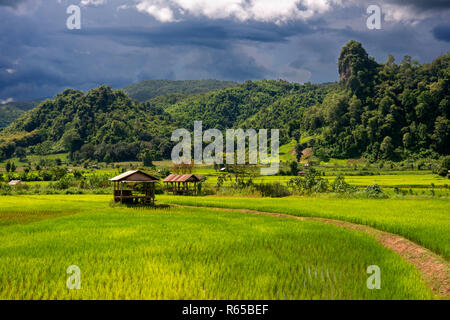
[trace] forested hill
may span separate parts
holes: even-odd
[[[156,97],[171,94],[177,94],[186,95],[202,93],[227,88],[238,84],[235,82],[209,79],[207,80],[184,80],[180,81],[164,80],[144,80],[122,88],[131,98],[141,101],[146,101]]]
[[[74,159],[97,159],[103,161],[117,161],[134,160],[138,158],[141,151],[149,148],[155,150],[158,156],[170,154],[170,136],[175,127],[171,124],[170,117],[157,104],[134,102],[122,91],[114,90],[107,86],[102,86],[85,93],[77,90],[68,89],[51,100],[47,100],[15,121],[0,134],[0,152],[3,157],[9,157],[16,153],[25,151],[32,154],[45,154],[69,151]]]
[[[449,154],[450,108],[449,82],[450,70],[450,52],[429,64],[421,65],[408,56],[398,65],[390,55],[385,63],[379,63],[369,56],[360,43],[351,40],[342,50],[338,63],[341,82],[328,84],[299,84],[273,80],[251,81],[207,93],[188,94],[174,93],[155,97],[143,103],[131,98],[123,91],[104,86],[85,92],[74,90],[66,90],[51,100],[46,100],[37,107],[23,115],[0,133],[0,159],[22,154],[45,154],[67,151],[74,160],[94,159],[101,161],[126,161],[139,159],[143,150],[150,149],[154,159],[169,158],[173,144],[170,140],[172,131],[177,128],[192,128],[194,121],[202,120],[205,128],[217,128],[223,130],[229,128],[281,129],[281,143],[307,136],[316,137],[309,144],[313,146],[315,155],[319,157],[353,158],[363,156],[371,160],[434,157]]]
[[[322,134],[315,146],[316,153],[325,157],[349,158],[363,156],[371,160],[384,159],[397,160],[407,158],[418,158],[435,157],[448,154],[450,150],[450,96],[449,92],[450,78],[450,52],[436,59],[430,64],[421,65],[407,56],[398,65],[390,54],[385,63],[378,63],[368,56],[360,42],[350,41],[342,50],[338,63],[342,88],[329,93],[320,106],[310,109],[302,120],[302,130]]]
[[[228,128],[278,128],[282,129],[287,128],[287,124],[294,119],[301,119],[305,110],[315,104],[320,104],[328,91],[337,86],[330,84],[317,85],[307,84],[303,85],[284,81],[264,80],[262,81],[248,81],[241,85],[230,88],[201,95],[188,97],[169,106],[165,110],[184,127],[192,129],[194,121],[202,120],[204,127],[224,130]]]
[[[284,141],[289,141],[288,130],[283,129],[288,126],[284,121],[290,118],[289,113],[301,116],[302,112],[315,103],[320,103],[327,91],[333,85],[304,85],[294,84],[283,81],[265,80],[256,82],[249,81],[240,85],[217,91],[187,96],[172,94],[157,97],[143,103],[133,100],[121,90],[114,90],[106,85],[86,92],[68,89],[51,100],[47,100],[15,121],[0,134],[0,156],[4,158],[23,153],[40,154],[56,153],[65,151],[71,153],[73,160],[93,159],[103,161],[126,161],[139,159],[142,151],[150,148],[154,159],[169,158],[173,144],[170,140],[172,131],[178,128],[191,128],[195,120],[204,120],[204,128],[217,128],[224,129],[247,125],[256,119],[258,127],[265,121],[268,110],[282,109],[285,118],[279,117],[274,125],[282,129]],[[287,105],[281,101],[288,101]]]
[[[209,79],[207,80],[185,80],[181,81],[165,80],[144,80],[122,88],[122,90],[132,98],[142,102],[147,101],[156,97],[165,96],[161,99],[172,103],[181,99],[185,98],[189,95],[209,92],[226,88],[238,85],[238,83],[229,81],[222,81]],[[13,102],[6,104],[0,106],[0,128],[6,127],[26,112],[39,105],[44,99],[19,102]]]

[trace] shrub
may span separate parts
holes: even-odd
[[[317,171],[311,168],[306,174],[304,178],[299,177],[293,178],[288,182],[288,186],[292,188],[295,191],[305,194],[309,194],[313,192],[320,193],[327,192],[329,187],[328,180],[322,178],[320,172]]]
[[[108,179],[108,176],[104,175],[97,175],[93,174],[86,177],[83,187],[87,189],[92,189],[105,188],[110,187],[110,183]]]
[[[441,167],[437,170],[437,174],[442,177],[446,177],[448,174],[448,169],[443,167]]]
[[[343,194],[348,193],[353,193],[357,191],[357,187],[353,186],[352,186],[345,181],[345,177],[341,175],[338,175],[331,185],[331,191],[337,193]]]
[[[1,183],[0,181],[0,195],[11,195],[12,191],[10,186],[7,184]]]
[[[166,168],[162,168],[158,170],[158,174],[162,177],[164,178],[168,176],[169,174],[170,176],[170,170]]]
[[[329,184],[328,180],[322,179],[318,179],[314,185],[313,187],[313,191],[316,193],[323,193],[327,192],[329,188]]]
[[[385,194],[380,186],[376,184],[369,186],[365,189],[365,195],[367,198],[380,199],[387,198],[389,197]]]
[[[64,177],[67,173],[69,171],[65,168],[59,167],[52,167],[49,171],[49,172],[51,176],[51,180],[53,181],[57,181]]]
[[[78,170],[74,170],[73,172],[73,176],[77,179],[81,179],[83,175],[82,172],[83,171]]]
[[[255,186],[256,190],[260,192],[263,197],[285,197],[290,195],[291,194],[288,188],[280,183],[278,182],[274,182],[276,183],[256,184]]]
[[[73,177],[69,176],[65,176],[61,178],[59,180],[53,184],[52,185],[53,188],[61,190],[65,190],[69,188],[70,187],[76,187],[77,182]]]

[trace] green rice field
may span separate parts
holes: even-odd
[[[161,205],[169,202],[201,205],[258,207],[257,202],[269,209],[265,201],[248,199],[189,198],[158,196],[158,208],[133,208],[110,205],[111,196],[83,195],[50,195],[46,196],[0,196],[0,299],[431,299],[436,298],[421,278],[416,268],[391,250],[384,247],[369,235],[341,227],[315,222],[198,208],[173,207]],[[448,204],[437,201],[429,211],[430,220],[422,220],[425,228],[433,228],[440,237],[440,250],[448,253],[448,221],[438,210],[448,209]],[[406,218],[406,210],[413,210],[412,226],[424,211],[416,209],[418,202],[405,203],[399,219],[389,214],[388,205],[380,203],[381,210],[372,214],[383,217],[379,222],[379,228],[391,221],[398,231],[407,230],[400,221]],[[383,281],[380,290],[369,290],[366,285],[368,275],[365,270],[371,265],[379,265]],[[65,270],[73,264],[81,269],[81,289],[69,291],[66,286],[68,275]],[[308,200],[289,199],[285,203],[272,200],[282,211],[306,204]],[[362,223],[374,224],[368,217],[367,208],[359,203],[349,203],[354,207],[353,214],[360,212]],[[323,212],[336,206],[334,199],[322,201]],[[425,238],[430,243],[434,243],[433,237]],[[393,202],[390,209],[398,206]]]
[[[194,206],[246,209],[288,214],[298,216],[332,218],[371,226],[375,228],[397,234],[409,239],[441,255],[447,259],[450,259],[450,202],[446,199],[354,199],[307,197],[291,197],[279,199],[263,198],[213,197],[182,197],[160,196],[160,202]]]

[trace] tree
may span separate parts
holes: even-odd
[[[15,151],[16,156],[20,158],[24,158],[26,156],[26,152],[25,148],[21,147],[17,147]]]
[[[104,162],[108,164],[110,164],[112,162],[111,157],[111,155],[110,154],[106,154],[104,158]]]
[[[389,54],[387,59],[385,63],[385,65],[389,66],[391,67],[395,65],[395,57],[391,54]]]
[[[389,159],[392,157],[394,149],[394,147],[392,143],[392,138],[388,136],[386,136],[383,140],[380,146],[381,156],[384,159]]]
[[[450,121],[445,118],[440,116],[436,118],[435,125],[435,130],[433,135],[432,138],[435,142],[435,149],[439,152],[444,154],[449,152],[448,147],[450,143]]]
[[[330,158],[326,152],[327,151],[322,148],[317,148],[314,150],[314,154],[320,161],[329,162],[330,160]]]
[[[407,149],[411,147],[413,144],[413,140],[412,135],[408,132],[407,132],[403,135],[403,139],[402,139],[404,147]]]
[[[63,143],[66,150],[72,153],[78,150],[82,147],[84,142],[83,140],[78,133],[74,130],[70,130],[65,133],[62,139],[63,139]]]
[[[153,166],[153,162],[152,156],[150,150],[146,149],[142,156],[143,165],[146,167],[151,167]]]
[[[296,176],[298,175],[298,162],[294,161],[291,161],[290,164],[290,169],[291,175]]]
[[[229,167],[228,171],[234,176],[234,179],[235,183],[239,186],[245,186],[250,185],[253,183],[253,179],[258,175],[259,168],[255,165],[241,164],[233,164],[228,166]]]
[[[14,162],[12,161],[8,161],[6,164],[5,168],[7,172],[15,172],[16,170],[16,166]]]
[[[302,156],[302,152],[304,148],[303,145],[299,144],[296,144],[295,147],[295,151],[297,162],[300,162]]]
[[[450,169],[450,156],[447,156],[443,158],[439,167],[437,170],[437,174],[443,177],[445,177],[447,176]]]

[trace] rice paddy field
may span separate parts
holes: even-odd
[[[161,196],[160,199],[166,203],[205,207],[211,207],[245,209],[288,214],[296,216],[329,218],[367,225],[385,231],[400,235],[425,247],[448,259],[450,258],[450,201],[446,199],[357,199],[309,197],[292,197],[277,199],[265,198],[213,197],[179,197]]]
[[[392,187],[409,188],[430,188],[434,187],[439,188],[447,188],[450,184],[450,180],[447,178],[443,178],[430,173],[426,174],[416,174],[387,174],[368,176],[360,176],[344,175],[346,182],[352,185],[360,186],[362,187],[377,184],[383,187],[394,188]],[[254,179],[254,183],[269,183],[278,182],[284,184],[296,176],[261,176]],[[217,176],[209,174],[207,182],[211,184],[217,184]],[[328,175],[323,177],[332,183],[336,179],[336,175]],[[198,170],[198,174],[207,174],[205,170]],[[227,181],[224,185],[229,185],[231,181]]]
[[[112,206],[110,196],[86,195],[44,195],[40,196],[0,196],[0,299],[431,299],[438,298],[424,282],[416,268],[393,251],[383,246],[368,234],[316,221],[300,221],[292,219],[215,210],[206,206],[244,208],[322,216],[334,214],[338,217],[408,235],[447,258],[449,253],[449,238],[448,202],[436,200],[431,202],[406,200],[402,203],[391,200],[381,200],[376,204],[369,201],[338,203],[336,199],[304,199],[290,198],[285,200],[206,197],[191,198],[157,196],[159,205],[155,208]],[[369,265],[379,265],[381,272],[382,282],[380,290],[368,290],[366,283],[369,276],[365,271]],[[65,270],[72,265],[78,265],[81,271],[81,289],[69,291],[66,286],[68,275]],[[192,207],[168,206],[171,202]]]

